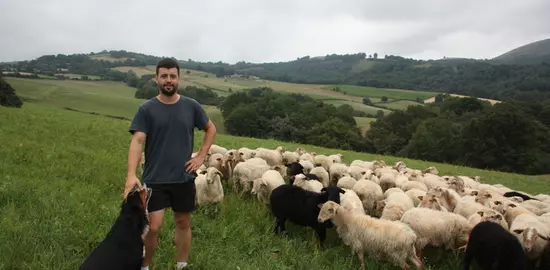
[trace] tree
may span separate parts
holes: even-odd
[[[388,101],[388,97],[384,96],[382,96],[381,99],[382,102],[387,102]]]
[[[363,100],[363,104],[368,105],[372,105],[372,102],[369,97],[364,97]]]
[[[22,100],[16,95],[15,91],[10,84],[1,77],[0,78],[0,106],[13,107],[17,108],[21,108],[23,104]]]
[[[131,87],[136,87],[138,83],[139,79],[137,75],[133,70],[129,70],[126,75],[126,84]]]
[[[378,58],[378,54],[376,52],[373,54],[373,58],[376,59]]]

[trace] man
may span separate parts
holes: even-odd
[[[128,154],[128,172],[123,195],[124,199],[136,183],[141,189],[141,184],[136,175],[136,171],[141,155],[142,147],[145,143],[145,165],[142,177],[145,184],[153,190],[148,206],[150,225],[150,229],[144,242],[146,252],[142,269],[148,270],[157,244],[157,237],[163,223],[164,209],[170,207],[174,213],[174,220],[176,225],[175,242],[177,250],[176,258],[176,269],[182,269],[186,267],[191,245],[191,235],[190,222],[191,214],[195,209],[195,183],[196,171],[203,163],[207,153],[213,142],[217,129],[207,116],[204,110],[196,100],[182,96],[177,93],[180,71],[177,62],[171,59],[164,59],[157,64],[155,78],[159,88],[159,94],[140,105],[134,117],[129,130],[133,135]],[[191,158],[194,142],[194,127],[205,131],[204,139],[199,152],[195,157]]]

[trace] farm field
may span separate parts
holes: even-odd
[[[380,102],[382,96],[387,96],[389,101],[397,99],[405,99],[414,100],[418,97],[422,100],[433,97],[439,93],[434,92],[416,91],[393,89],[385,89],[379,88],[348,85],[337,85],[346,94],[332,90],[336,85],[298,84],[258,79],[256,80],[237,77],[233,78],[218,78],[213,74],[195,70],[189,70],[191,74],[186,74],[186,69],[182,69],[183,80],[196,85],[201,85],[205,87],[210,87],[222,91],[227,91],[231,88],[233,91],[248,88],[266,86],[278,91],[293,93],[299,93],[324,97],[322,99],[336,99],[352,101],[362,103],[363,96],[369,96],[372,102],[376,103]],[[120,67],[112,68],[121,71],[126,72],[131,68],[138,74],[152,74],[156,71],[154,66],[148,66],[146,67]],[[372,65],[372,62],[364,62],[367,66]]]
[[[136,89],[129,87],[123,83],[106,81],[94,82],[62,80],[39,80],[15,78],[7,77],[6,81],[11,84],[21,98],[30,102],[64,108],[69,108],[80,111],[127,118],[132,119],[139,105],[146,100],[134,98]],[[214,106],[202,105],[209,116],[217,127],[220,133],[225,133],[221,112]]]
[[[376,120],[376,118],[362,117],[354,117],[355,121],[356,121],[358,126],[362,132],[363,136],[367,130],[370,128],[370,123]]]
[[[6,180],[0,183],[0,228],[0,240],[10,245],[0,245],[0,269],[76,269],[81,262],[104,237],[118,214],[126,170],[128,145],[130,140],[127,121],[69,111],[44,104],[25,103],[21,109],[0,107],[0,123],[3,146],[0,150],[0,170]],[[273,219],[266,208],[254,198],[239,199],[226,188],[226,196],[218,214],[212,214],[211,208],[201,207],[193,217],[193,243],[190,259],[191,269],[359,269],[358,259],[340,241],[333,230],[327,231],[327,246],[322,249],[316,248],[313,230],[287,223],[287,235],[276,236],[272,234]],[[485,183],[501,183],[515,189],[536,193],[550,193],[550,187],[545,177],[534,177],[475,169],[407,159],[402,159],[408,167],[417,168],[436,166],[442,175],[479,175]],[[274,148],[280,145],[292,150],[300,146],[309,151],[325,154],[342,153],[347,164],[355,159],[369,160],[382,159],[389,164],[401,160],[395,157],[382,156],[266,140],[218,135],[214,143],[230,148],[248,147],[252,148],[261,147]],[[171,269],[174,248],[171,243],[174,227],[171,214],[168,210],[152,269]],[[426,249],[425,269],[460,269],[461,254]],[[367,269],[397,269],[366,256]],[[203,132],[197,132],[195,150],[199,148]]]
[[[394,110],[406,110],[408,106],[421,105],[423,104],[414,101],[406,100],[398,100],[396,101],[384,102],[374,103],[377,105],[381,106]]]

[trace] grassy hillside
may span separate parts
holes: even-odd
[[[536,64],[544,62],[550,63],[550,38],[546,39],[530,43],[519,47],[507,52],[492,59],[491,58],[491,62],[499,64]]]
[[[64,110],[38,104],[26,103],[22,109],[0,107],[0,122],[3,145],[0,149],[0,169],[5,180],[0,183],[0,228],[0,240],[10,245],[0,245],[0,269],[76,269],[81,262],[104,237],[118,214],[126,170],[127,152],[130,136],[127,130],[130,122]],[[208,214],[208,208],[200,208],[193,218],[193,244],[189,263],[196,269],[357,269],[359,265],[355,256],[338,239],[334,230],[329,230],[326,249],[316,250],[314,234],[310,229],[287,224],[288,235],[276,237],[272,234],[273,219],[266,208],[252,198],[239,199],[226,189],[226,196],[219,215]],[[443,174],[480,175],[485,182],[503,184],[533,193],[550,192],[550,187],[545,177],[529,177],[404,159],[409,167],[424,168],[434,164]],[[301,145],[308,150],[326,154],[342,153],[347,163],[355,159],[382,159],[391,164],[399,159],[274,141],[218,135],[214,143],[232,148],[245,146],[274,148],[280,144],[292,150]],[[171,243],[174,227],[172,213],[168,211],[152,269],[170,269],[174,248]],[[457,269],[461,256],[427,249],[426,269]],[[367,269],[396,269],[372,259],[366,255]],[[202,133],[197,133],[195,148],[197,150],[202,140]]]
[[[139,105],[146,100],[133,98],[136,90],[122,83],[105,81],[95,82],[77,81],[61,80],[38,80],[14,78],[5,78],[12,86],[20,97],[29,102],[48,105],[63,108],[69,108],[80,111],[127,118],[132,119]],[[220,133],[225,133],[225,129],[223,123],[223,118],[220,111],[216,107],[203,105],[209,116],[217,127]]]

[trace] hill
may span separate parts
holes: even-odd
[[[388,54],[381,58],[376,54],[356,53],[339,55],[333,54],[318,57],[302,56],[293,61],[266,63],[251,63],[243,61],[232,64],[220,62],[203,62],[191,60],[178,60],[183,68],[211,73],[220,78],[237,76],[288,83],[322,85],[352,85],[391,89],[438,92],[500,100],[510,99],[528,101],[546,100],[550,98],[550,79],[546,76],[550,71],[550,64],[520,65],[507,65],[495,64],[490,61],[472,59],[454,58],[435,60],[416,60]],[[156,64],[158,57],[120,50],[89,54],[65,55],[45,55],[34,60],[0,64],[0,69],[6,72],[23,72],[36,73],[45,76],[60,76],[65,73],[97,76],[102,80],[124,81],[127,75],[124,71],[129,69],[117,70],[112,69],[123,67],[145,67]],[[524,76],[529,73],[533,76]]]
[[[549,38],[524,45],[507,52],[490,60],[494,63],[499,64],[507,64],[528,65],[539,64],[545,62],[550,65],[550,38]]]
[[[0,210],[2,214],[0,221],[0,240],[10,245],[0,245],[0,261],[3,268],[76,269],[81,262],[104,237],[118,214],[126,169],[128,142],[129,144],[128,121],[81,113],[38,104],[28,103],[20,109],[0,107],[3,145],[0,149],[0,169],[3,179],[0,190]],[[226,188],[224,201],[217,216],[208,207],[201,207],[193,217],[193,245],[191,253],[191,266],[197,269],[355,269],[360,267],[355,255],[339,241],[334,231],[329,229],[326,249],[316,249],[313,231],[287,223],[287,235],[277,236],[272,235],[273,219],[265,207],[254,198],[241,199]],[[402,159],[411,168],[437,167],[441,175],[479,175],[484,183],[500,183],[512,188],[534,193],[550,193],[549,184],[545,178],[481,170],[408,159]],[[291,150],[300,147],[323,154],[343,153],[346,164],[355,159],[367,160],[382,159],[391,165],[401,158],[375,155],[276,141],[218,135],[214,143],[230,148],[248,147],[252,148],[261,147],[274,148],[281,145]],[[167,211],[155,261],[155,269],[170,269],[174,249],[171,244],[174,228],[171,211]],[[426,248],[425,269],[441,269],[458,270],[462,255]],[[367,267],[377,269],[392,269],[389,265],[365,256]],[[203,139],[201,131],[196,133],[195,151]]]

